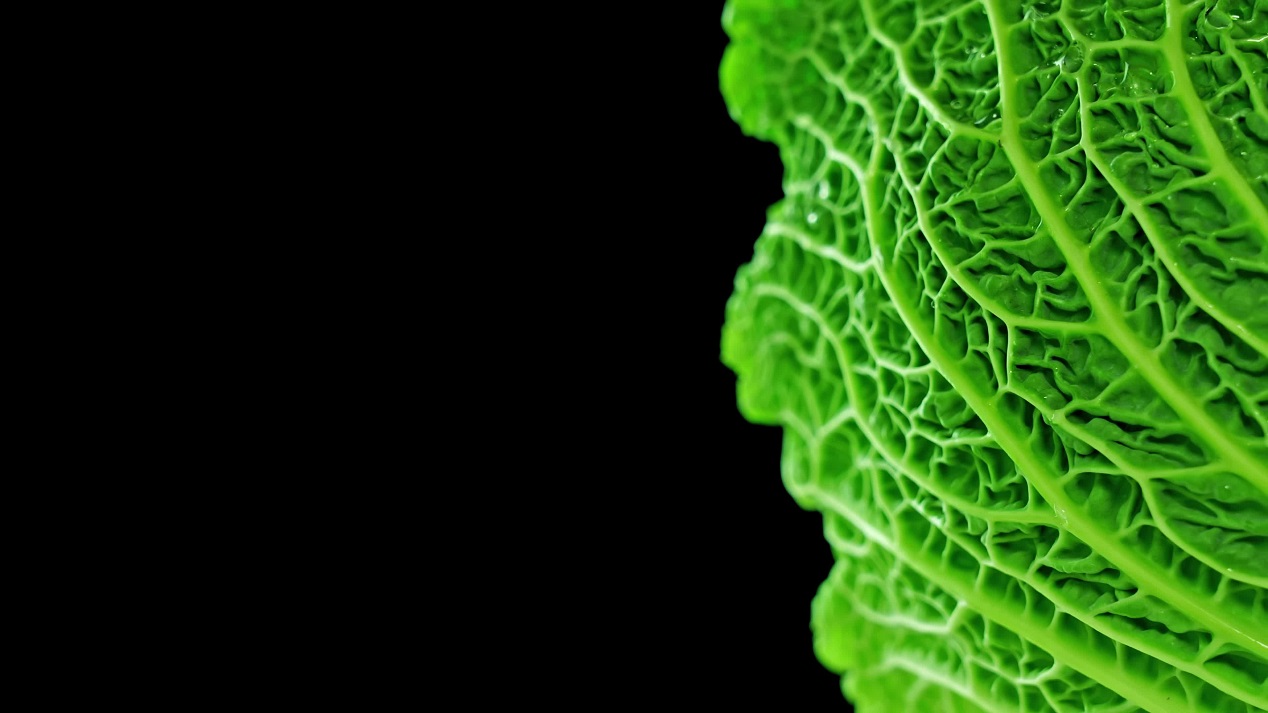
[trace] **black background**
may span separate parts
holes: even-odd
[[[644,457],[632,459],[651,472],[638,481],[636,501],[648,510],[631,536],[646,559],[640,573],[647,578],[654,627],[640,636],[657,651],[653,676],[666,684],[673,697],[723,710],[732,705],[768,710],[849,711],[837,678],[814,658],[809,624],[811,599],[833,564],[819,514],[801,510],[784,488],[779,472],[781,430],[747,423],[735,407],[735,375],[720,362],[720,332],[736,269],[749,260],[769,207],[781,198],[782,166],[775,146],[744,136],[730,117],[718,88],[718,67],[728,39],[721,27],[723,2],[682,2],[655,24],[652,55],[638,74],[644,106],[628,130],[646,142],[631,160],[634,175],[656,177],[631,189],[640,199],[631,203],[639,234],[626,256],[638,290],[633,334],[635,374],[625,380],[637,412],[646,413],[628,447]]]

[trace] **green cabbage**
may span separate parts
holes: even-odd
[[[783,477],[799,504],[821,511],[837,564],[811,606],[816,652],[860,711],[1193,711],[1219,713],[1268,709],[1268,0],[1047,0],[730,0],[723,20],[731,39],[720,73],[728,107],[746,133],[778,144],[785,168],[785,199],[775,206],[728,304],[722,358],[739,375],[738,402],[747,419],[784,428]]]

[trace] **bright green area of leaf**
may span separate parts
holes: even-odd
[[[799,504],[822,511],[838,564],[813,604],[816,650],[862,713],[881,711],[1196,711],[1218,713],[1268,710],[1268,4],[1263,0],[1011,2],[1004,0],[731,0],[723,22],[732,39],[720,77],[731,113],[747,133],[779,144],[785,168],[785,200],[777,204],[728,305],[722,357],[739,375],[739,407],[753,421],[784,426],[784,480]]]

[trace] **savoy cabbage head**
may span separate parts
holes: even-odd
[[[732,40],[722,65],[722,87],[732,114],[747,133],[779,144],[786,171],[784,200],[776,205],[728,304],[722,356],[739,376],[739,404],[748,419],[785,428],[784,482],[801,505],[821,511],[837,563],[811,607],[817,653],[862,713],[885,711],[1186,711],[1232,713],[1268,710],[1268,0],[730,0],[723,22]]]

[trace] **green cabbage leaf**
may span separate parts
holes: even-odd
[[[720,82],[731,114],[747,134],[778,144],[785,169],[784,189],[727,306],[722,358],[737,374],[739,408],[753,422],[784,427],[783,478],[798,504],[820,511],[837,563],[811,606],[816,652],[860,711],[1041,711],[1242,713],[1268,710],[1268,0],[980,0],[729,0],[723,21],[730,38]]]

